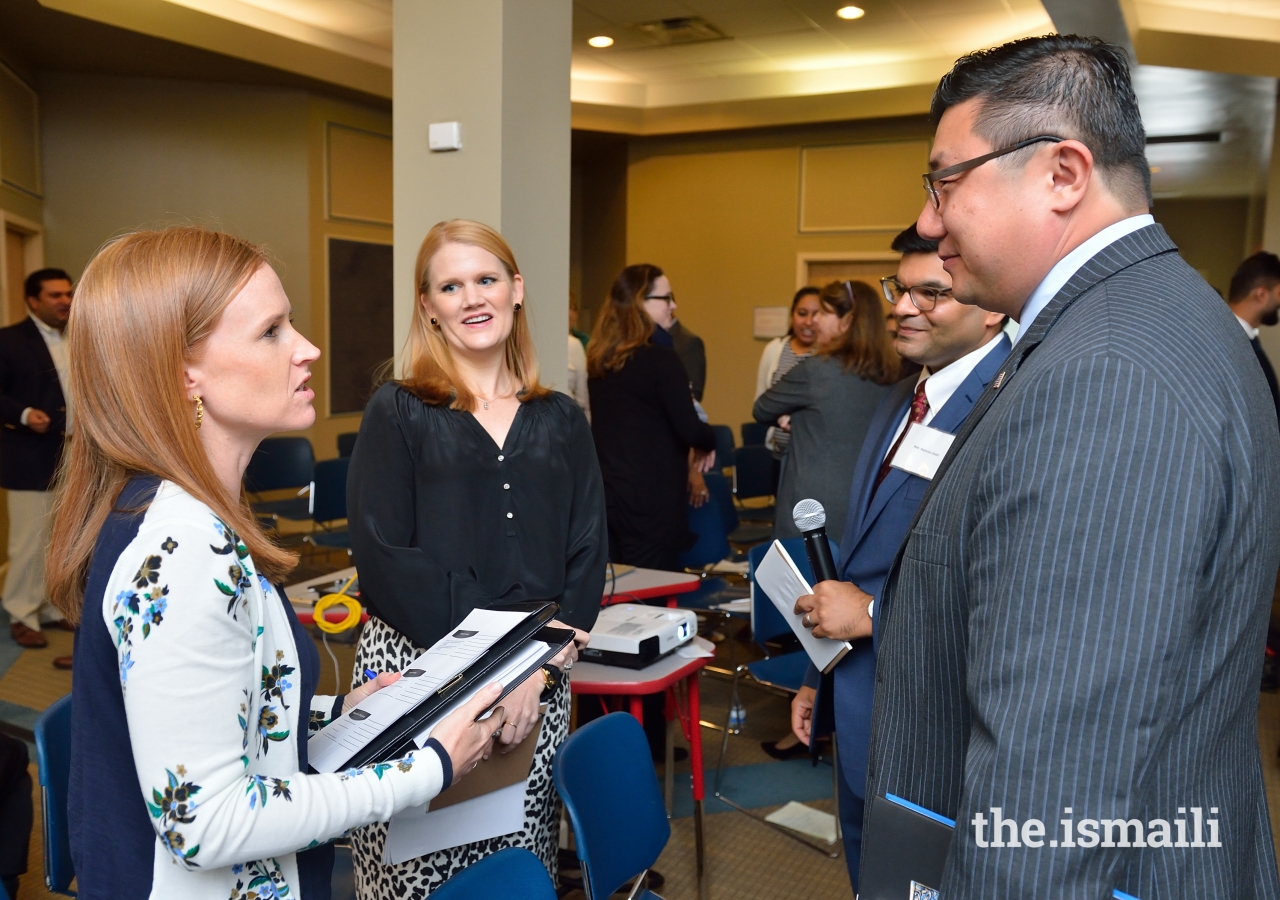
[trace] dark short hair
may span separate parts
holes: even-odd
[[[914,223],[896,236],[891,243],[891,249],[903,255],[916,254],[934,254],[938,252],[939,243],[921,236],[918,232]]]
[[[981,102],[973,130],[998,149],[1044,134],[1078,140],[1088,147],[1108,189],[1124,202],[1150,204],[1150,168],[1145,156],[1146,138],[1131,78],[1128,55],[1122,47],[1096,39],[1069,34],[1021,39],[962,57],[941,81],[932,98],[930,114],[935,127],[947,109],[977,97]],[[1005,158],[1025,160],[1038,144]]]
[[[1239,302],[1260,285],[1270,287],[1280,282],[1280,257],[1266,251],[1261,251],[1244,260],[1237,268],[1231,279],[1227,298],[1230,303]]]
[[[31,273],[26,278],[24,284],[24,297],[38,298],[43,287],[44,282],[54,280],[64,280],[71,282],[71,278],[64,270],[57,268],[44,268]]]

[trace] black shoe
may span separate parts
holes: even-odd
[[[778,742],[762,742],[760,745],[763,751],[772,758],[779,760],[786,760],[807,754],[809,751],[809,747],[797,741],[796,743],[787,748],[778,748]]]

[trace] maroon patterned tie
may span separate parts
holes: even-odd
[[[886,456],[878,473],[874,489],[878,489],[891,470],[891,461],[898,451],[907,432],[912,424],[922,423],[929,410],[929,403],[925,391],[925,378],[917,386],[911,403],[909,417],[903,430]]]

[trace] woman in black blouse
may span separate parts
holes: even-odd
[[[418,299],[404,356],[404,379],[381,386],[366,408],[349,471],[348,504],[353,553],[370,619],[361,636],[354,670],[398,671],[474,610],[500,602],[552,599],[561,605],[560,622],[578,628],[581,643],[594,623],[602,597],[607,552],[603,490],[587,418],[572,399],[539,385],[535,355],[522,309],[525,288],[511,250],[496,231],[476,222],[454,220],[434,225],[419,251],[415,275]],[[510,845],[535,852],[555,876],[560,811],[550,776],[551,759],[568,730],[569,692],[561,674],[577,656],[572,646],[545,676],[540,673],[510,695],[500,742],[514,746],[536,726],[540,697],[548,706],[538,739],[522,831],[390,866],[381,865],[387,826],[372,825],[354,832],[352,843],[360,898],[421,897],[469,863]]]
[[[616,279],[596,322],[587,352],[593,431],[607,502],[610,559],[615,562],[656,569],[679,570],[678,555],[697,540],[689,528],[687,514],[689,451],[694,447],[699,463],[708,459],[715,446],[714,433],[695,411],[687,373],[672,345],[670,335],[657,324],[675,303],[668,277],[656,265],[640,264],[626,267]]]

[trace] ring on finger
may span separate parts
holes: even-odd
[[[812,628],[814,624],[811,620],[809,614],[805,613],[802,619],[802,623],[806,628]]]

